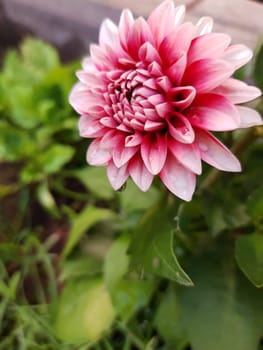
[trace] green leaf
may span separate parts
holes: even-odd
[[[256,82],[258,87],[261,89],[263,89],[263,36],[261,36],[259,40],[257,48],[255,54],[254,63],[254,67],[253,76]]]
[[[0,124],[0,161],[16,161],[22,159],[27,156],[31,154],[34,147],[34,143],[28,134],[17,128],[10,125],[5,121],[1,119]]]
[[[42,152],[38,157],[38,162],[43,170],[46,174],[50,174],[58,172],[66,163],[70,161],[74,154],[74,148],[70,146],[58,144],[53,144],[53,145],[49,147],[46,151]]]
[[[263,185],[262,185],[252,192],[248,199],[247,205],[248,211],[252,218],[257,221],[258,220],[263,220]]]
[[[172,209],[167,204],[162,202],[157,205],[146,212],[137,228],[129,251],[131,254],[131,266],[142,272],[150,272],[188,286],[194,285],[191,280],[181,267],[174,253],[173,238],[174,234],[173,219],[176,216]]]
[[[118,281],[127,273],[129,265],[129,257],[127,254],[127,249],[129,245],[130,241],[129,236],[121,236],[113,243],[108,252],[105,259],[104,270],[104,277],[105,283],[110,290],[112,290]]]
[[[214,253],[193,259],[191,262],[190,272],[195,282],[195,288],[177,288],[177,292],[178,302],[180,306],[180,320],[178,325],[178,313],[174,323],[175,328],[181,325],[184,330],[182,336],[186,335],[194,350],[247,350],[258,349],[259,342],[262,335],[263,319],[262,321],[263,305],[263,291],[255,288],[243,277],[235,267],[234,261],[230,260],[226,255],[226,248],[223,254]]]
[[[153,206],[153,204],[157,202],[160,198],[160,191],[152,186],[147,192],[143,192],[135,185],[133,181],[129,180],[128,179],[125,189],[117,194],[119,198],[121,206],[121,207],[125,212],[130,213],[134,211],[143,210],[145,210]]]
[[[263,287],[263,235],[255,233],[248,235],[242,236],[237,239],[235,249],[235,256],[237,261],[240,268],[252,283],[258,288]]]
[[[63,257],[66,257],[72,250],[82,237],[85,232],[98,222],[115,218],[115,214],[111,210],[105,209],[101,209],[93,206],[89,205],[84,209],[75,217],[72,222],[72,226],[70,231],[68,240],[63,251]]]
[[[106,174],[106,169],[103,167],[86,167],[86,168],[75,171],[73,175],[92,193],[98,198],[108,200],[112,199],[114,197],[114,193],[113,189],[110,184]]]
[[[101,279],[79,279],[68,282],[63,291],[58,304],[55,319],[55,326],[56,335],[65,342],[75,343],[87,340],[91,341],[95,341],[101,337],[105,331],[107,331],[111,325],[115,317],[115,312],[108,292]]]
[[[54,198],[50,191],[46,182],[42,182],[37,188],[37,193],[36,191],[37,198],[39,202],[43,207],[45,209],[55,218],[59,218],[60,217],[60,213],[59,212]]]
[[[32,38],[26,38],[21,45],[21,51],[24,62],[27,67],[32,71],[33,71],[35,76],[41,76],[53,68],[59,65],[59,59],[57,51],[52,47],[48,44],[38,39]]]
[[[176,343],[177,345],[182,342],[185,346],[187,342],[186,340],[186,336],[183,337],[184,331],[181,324],[180,325],[181,310],[178,298],[174,285],[171,284],[168,288],[162,295],[162,299],[158,308],[157,313],[155,319],[155,324],[161,336],[169,343]]]
[[[204,230],[206,230],[206,225],[204,219],[204,217],[202,211],[202,205],[199,200],[195,199],[194,198],[191,202],[187,202],[180,205],[178,212],[178,225],[181,231],[187,234]]]
[[[97,275],[97,274],[102,272],[102,262],[98,259],[91,256],[82,256],[72,259],[64,260],[62,265],[61,263],[61,269],[60,280],[63,281],[79,277],[84,278]]]
[[[138,310],[144,307],[148,304],[156,286],[153,281],[135,280],[120,280],[115,286],[111,293],[112,301],[117,313],[123,321],[127,322]]]
[[[233,229],[243,227],[249,223],[250,219],[247,213],[247,209],[245,205],[241,203],[234,197],[230,191],[226,192],[227,191],[218,192],[214,191],[213,193],[206,193],[203,197],[203,213],[205,217],[208,226],[211,233],[214,237],[221,233],[227,229]]]

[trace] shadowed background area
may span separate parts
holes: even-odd
[[[11,45],[17,42],[24,33],[31,33],[40,37],[57,46],[63,59],[67,61],[79,57],[87,52],[89,43],[97,40],[98,34],[98,29],[102,20],[107,17],[117,22],[122,8],[130,8],[135,14],[147,16],[154,7],[162,1],[158,0],[149,0],[145,1],[131,0],[125,0],[121,1],[117,0],[77,0],[73,1],[69,0],[2,0],[0,3],[0,39],[1,43]],[[195,22],[202,16],[213,16],[215,23],[215,30],[224,31],[231,35],[234,43],[241,42],[254,49],[258,37],[263,30],[263,8],[259,2],[244,0],[223,0],[219,1],[211,0],[176,0],[175,5],[185,3],[187,10],[187,18]]]

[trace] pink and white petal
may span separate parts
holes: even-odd
[[[76,90],[71,93],[70,98],[70,100],[69,98],[70,103],[76,111],[80,114],[85,114],[90,113],[92,108],[96,110],[97,111],[103,111],[103,107],[102,107],[104,103],[103,99],[99,96],[94,94],[88,90],[82,90],[76,91]]]
[[[91,44],[90,47],[90,54],[93,62],[98,70],[105,71],[109,70],[109,68],[113,69],[114,67],[108,56],[103,48],[98,45],[94,44]]]
[[[236,108],[228,99],[223,96],[215,94],[202,94],[197,97],[193,107],[190,107],[189,111],[187,115],[190,122],[193,125],[206,130],[219,131],[223,131],[234,130],[240,127],[240,117],[238,112]]]
[[[183,143],[189,144],[193,142],[195,137],[195,134],[193,129],[188,119],[182,115],[178,113],[173,117],[169,119],[167,122],[170,135],[176,140]]]
[[[193,39],[196,28],[191,22],[187,22],[177,27],[166,36],[160,45],[159,51],[162,58],[166,66],[168,67],[176,61],[177,61],[183,52],[186,53],[190,47],[192,39]]]
[[[86,158],[87,162],[91,165],[98,166],[102,166],[108,164],[112,157],[110,151],[106,149],[101,147],[100,143],[100,139],[95,139],[89,146],[86,156]]]
[[[241,171],[241,166],[239,160],[233,155],[231,151],[216,138],[211,134],[202,130],[196,128],[195,132],[196,136],[195,142],[198,146],[200,151],[201,157],[202,160],[218,169],[225,171],[233,172],[237,172]]]
[[[257,111],[248,107],[241,106],[237,106],[237,109],[240,115],[241,123],[240,128],[246,128],[259,125],[262,125],[263,123],[261,116]]]
[[[186,69],[184,76],[182,80],[183,85],[191,85],[196,88],[198,93],[203,93],[208,92],[221,84],[233,74],[234,70],[233,66],[229,63],[225,62],[224,60],[218,59],[203,59],[194,62],[189,66]]]
[[[174,2],[170,0],[166,0],[159,5],[150,15],[148,19],[148,23],[157,46],[157,48],[163,39],[173,28],[175,24],[175,11]]]
[[[135,183],[143,192],[147,191],[150,187],[153,180],[153,176],[147,169],[139,153],[130,160],[128,168],[129,173],[131,177]]]
[[[126,9],[122,12],[120,19],[119,26],[119,36],[121,44],[125,50],[126,48],[127,50],[127,39],[132,26],[133,26],[134,20],[133,16],[130,10]]]
[[[181,86],[183,87],[179,87],[171,88],[168,93],[168,97],[171,104],[176,107],[181,111],[191,105],[196,96],[196,90],[191,86]]]
[[[86,88],[88,87],[97,88],[102,88],[105,86],[105,82],[104,80],[106,76],[105,73],[97,73],[99,72],[93,73],[87,72],[83,70],[81,71],[77,71],[76,74],[79,80],[84,84],[85,84]]]
[[[122,132],[117,131],[119,130],[111,129],[107,129],[101,139],[101,147],[105,148],[106,149],[112,149],[120,144],[123,144],[125,137]]]
[[[115,47],[119,42],[118,33],[118,29],[116,25],[109,19],[105,19],[102,23],[100,28],[99,37],[99,41],[100,45],[108,44],[109,45]]]
[[[212,32],[213,26],[213,19],[210,17],[205,17],[207,16],[200,18],[196,24],[197,28],[196,36],[201,36],[209,33]]]
[[[182,78],[184,75],[187,64],[187,58],[186,53],[181,53],[181,55],[165,72],[165,73],[176,86],[180,85]]]
[[[84,71],[91,73],[95,73],[98,72],[96,67],[93,62],[90,56],[88,56],[84,58],[83,59],[81,63],[81,67],[82,66]]]
[[[126,136],[125,141],[125,146],[128,147],[133,147],[141,144],[143,137],[144,136],[140,133],[136,133],[136,131],[134,134]]]
[[[100,137],[103,136],[108,129],[101,125],[98,118],[92,116],[86,115],[82,115],[79,120],[78,125],[79,132],[81,137],[90,138]]]
[[[241,67],[251,60],[253,54],[252,50],[247,47],[243,45],[237,44],[239,45],[232,45],[226,49],[222,58],[229,63],[235,68],[235,70]]]
[[[133,25],[130,29],[127,39],[127,49],[132,58],[138,59],[138,52],[140,48],[145,42],[150,42],[148,43],[153,44],[153,39],[152,34],[148,25],[148,24],[143,17],[138,17],[140,18],[136,19]]]
[[[197,37],[192,41],[188,53],[188,65],[198,60],[206,58],[216,58],[221,56],[226,48],[230,45],[231,39],[228,35],[221,33],[210,33]]]
[[[162,169],[166,159],[167,151],[167,143],[166,138],[162,135],[158,133],[156,135],[154,133],[150,134],[147,134],[144,138],[141,145],[141,155],[143,160],[146,167],[149,171],[151,173],[154,175],[158,174],[161,170]]]
[[[159,64],[161,63],[161,59],[158,52],[154,46],[148,42],[146,42],[140,47],[138,55],[140,60],[147,63],[150,63],[154,61],[158,62]]]
[[[116,167],[112,161],[110,161],[107,167],[107,175],[111,184],[114,189],[114,190],[118,190],[124,185],[128,178],[129,174],[127,169],[127,165],[123,166],[120,168]]]
[[[126,164],[137,152],[139,150],[139,146],[129,147],[125,147],[124,143],[118,145],[113,148],[112,153],[114,164],[119,168]]]
[[[170,138],[168,142],[168,145],[169,149],[176,159],[185,167],[194,173],[198,175],[200,175],[202,171],[202,167],[201,163],[200,152],[198,147],[195,143],[189,144],[184,144],[180,142],[175,141],[174,139]]]
[[[175,157],[170,153],[168,153],[166,161],[164,167],[160,173],[160,177],[165,186],[174,194],[178,197],[186,201],[191,201],[195,188],[196,184],[196,177],[194,173],[187,169],[177,161]]]
[[[244,103],[255,99],[260,96],[261,96],[261,91],[256,87],[247,85],[246,83],[239,80],[233,78],[229,78],[222,84],[216,88],[213,92],[223,95],[227,98],[233,103],[235,104]]]

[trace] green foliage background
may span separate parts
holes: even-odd
[[[194,199],[189,203],[184,203],[166,192],[157,180],[147,193],[142,193],[130,180],[121,192],[114,192],[108,182],[104,168],[90,168],[84,160],[88,141],[79,139],[77,131],[77,116],[68,104],[68,95],[75,80],[74,73],[79,64],[62,64],[55,49],[37,39],[27,38],[18,50],[9,51],[4,59],[0,76],[0,262],[0,350],[14,349],[33,350],[139,349],[152,350],[262,350],[263,322],[263,217],[262,153],[263,149],[262,128],[219,135],[223,141],[238,152],[243,166],[242,174],[229,174],[219,173],[205,166]],[[252,68],[238,73],[246,80],[250,70],[257,85],[263,90],[263,46],[259,44]],[[263,112],[263,99],[257,101],[257,109]]]

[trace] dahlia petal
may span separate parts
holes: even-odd
[[[177,86],[180,84],[183,76],[184,75],[187,64],[187,58],[186,53],[182,53],[178,60],[173,63],[165,72],[174,84]]]
[[[117,122],[111,117],[104,117],[100,119],[100,123],[105,126],[109,128],[113,128],[117,127]]]
[[[156,90],[157,86],[156,83],[157,85],[156,79],[151,78],[143,81],[143,86],[150,88],[154,90]]]
[[[135,119],[132,119],[129,123],[135,130],[142,131],[144,130],[144,123],[141,122],[134,118]]]
[[[112,153],[114,164],[119,168],[126,164],[135,154],[138,151],[139,147],[140,146],[129,147],[125,147],[124,142],[123,144],[119,144],[116,148],[115,146]]]
[[[147,134],[144,138],[141,145],[141,155],[144,163],[149,172],[154,175],[158,174],[161,170],[162,169],[166,159],[167,151],[167,147],[166,138],[165,140],[162,134],[161,136],[158,132],[156,135],[152,134]]]
[[[202,171],[202,167],[201,163],[200,152],[198,147],[195,143],[189,144],[184,144],[180,142],[175,141],[174,139],[170,138],[168,142],[168,145],[169,149],[176,159],[185,167],[194,173],[198,175],[200,175]]]
[[[196,90],[191,86],[185,86],[181,87],[177,87],[169,90],[169,100],[171,100],[171,104],[183,111],[186,107],[190,106],[194,99],[196,95]]]
[[[181,165],[171,153],[168,153],[166,161],[164,167],[160,173],[160,177],[165,186],[174,194],[180,198],[186,201],[190,201],[194,192],[196,184],[196,178],[195,174]]]
[[[240,125],[240,118],[237,110],[235,106],[227,99],[223,96],[209,93],[210,94],[203,94],[199,95],[194,103],[194,106],[189,108],[189,111],[187,115],[192,125],[196,126],[203,129],[215,131],[222,131],[233,130],[237,129]]]
[[[105,133],[105,130],[107,130],[104,126],[99,123],[99,119],[95,117],[88,116],[86,115],[82,115],[79,120],[78,125],[79,132],[81,137],[89,138],[100,137]]]
[[[70,103],[79,114],[84,114],[90,112],[91,112],[91,108],[94,107],[96,112],[97,111],[102,111],[103,109],[102,104],[103,106],[103,101],[100,97],[96,95],[96,96],[87,90],[75,90],[71,92],[70,97]]]
[[[133,16],[130,10],[126,9],[121,13],[121,15],[119,25],[119,36],[121,44],[126,50],[127,48],[127,39],[132,26],[133,26],[134,20]]]
[[[138,52],[140,48],[144,43],[148,42],[152,44],[153,44],[153,41],[152,34],[149,27],[147,22],[145,21],[143,17],[138,17],[140,18],[136,19],[132,27],[130,28],[129,33],[127,39],[127,49],[129,53],[132,57],[137,59],[138,57]]]
[[[164,96],[160,95],[162,94],[157,93],[155,94],[151,94],[151,96],[149,96],[148,100],[153,106],[157,106],[155,105],[159,104],[166,102],[164,100]]]
[[[259,125],[262,125],[263,123],[261,116],[258,112],[248,107],[241,106],[237,106],[237,109],[240,115],[241,121],[240,129],[241,128],[246,128]]]
[[[102,148],[109,149],[111,149],[116,145],[123,140],[124,137],[123,137],[121,133],[114,129],[107,129],[104,134],[101,138],[100,144]]]
[[[167,121],[170,135],[176,140],[180,142],[188,144],[193,142],[195,137],[195,134],[193,129],[188,119],[182,115],[178,113],[177,113],[175,117],[170,120]]]
[[[187,52],[191,44],[192,39],[193,39],[196,28],[191,22],[186,22],[181,25],[170,32],[164,39],[160,45],[159,51],[162,58],[166,65],[169,66],[179,58],[177,53]]]
[[[151,75],[155,77],[158,77],[163,75],[161,65],[156,62],[155,61],[153,62],[148,66],[148,70]]]
[[[181,24],[184,18],[185,14],[185,9],[186,11],[185,5],[180,5],[175,8],[175,18],[174,25],[177,26]]]
[[[246,63],[252,59],[253,54],[252,50],[247,47],[244,45],[237,44],[239,45],[232,45],[228,48],[226,49],[222,58],[234,66],[235,70],[246,64]]]
[[[131,147],[136,146],[140,144],[141,144],[143,138],[142,134],[138,133],[133,133],[135,134],[126,136],[125,141],[125,146],[127,147]]]
[[[161,121],[161,122],[149,120],[146,120],[144,127],[144,130],[147,131],[156,131],[164,128],[165,126],[164,122]]]
[[[93,62],[90,56],[87,57],[86,57],[82,60],[81,64],[83,68],[86,72],[88,72],[92,73],[97,71],[96,67]]]
[[[204,35],[196,37],[191,43],[188,53],[188,58],[187,60],[189,65],[195,61],[206,58],[216,58],[221,56],[226,48],[230,45],[231,39],[228,35],[221,33],[209,33]]]
[[[104,70],[108,70],[109,68],[113,68],[112,62],[110,61],[109,57],[104,51],[101,47],[95,44],[91,44],[90,47],[90,53],[92,60],[96,67],[98,69],[102,71]]]
[[[187,67],[182,81],[183,85],[190,85],[194,86],[198,93],[202,93],[210,91],[218,86],[233,74],[234,70],[232,65],[220,59],[204,59],[197,61],[193,62],[191,65]]]
[[[241,166],[239,160],[233,155],[229,149],[225,146],[216,138],[211,134],[202,130],[195,129],[196,143],[199,148],[202,160],[218,169],[225,171],[233,172],[237,172],[241,171]]]
[[[236,104],[243,103],[247,102],[261,96],[261,91],[256,87],[247,85],[247,84],[239,80],[233,78],[229,78],[222,84],[212,91],[214,92],[222,95],[229,99],[232,103]]]
[[[86,85],[89,85],[96,88],[99,88],[103,86],[103,84],[99,73],[92,73],[84,71],[77,71],[76,74],[79,80]]]
[[[90,165],[99,166],[106,165],[109,161],[111,159],[111,155],[109,151],[110,150],[104,149],[106,148],[101,148],[100,141],[100,139],[95,139],[89,146],[86,157],[87,161]]]
[[[175,15],[176,15],[175,11],[174,2],[170,0],[165,0],[167,1],[162,2],[151,14],[148,19],[148,23],[151,30],[157,46],[157,48],[163,39],[175,25]]]
[[[119,168],[115,166],[113,162],[112,161],[108,163],[107,170],[107,175],[112,186],[114,190],[118,190],[124,185],[128,178],[129,174],[127,170],[127,165],[125,165]]]
[[[130,160],[128,168],[129,173],[131,177],[137,186],[144,192],[148,190],[153,180],[153,175],[149,172],[144,164],[143,160],[142,160],[140,155],[136,155]]]
[[[171,110],[171,108],[169,104],[170,103],[165,102],[163,103],[162,103],[155,105],[155,109],[157,113],[160,117],[165,118]]]
[[[114,45],[118,44],[118,29],[116,25],[109,19],[105,19],[102,23],[99,34],[99,43],[103,45],[103,44],[107,44],[112,46],[116,46]]]
[[[201,36],[209,33],[212,32],[213,26],[213,19],[210,17],[206,17],[206,16],[199,19],[196,25],[197,27],[197,31],[196,36]]]
[[[154,61],[161,63],[161,59],[158,52],[154,47],[153,45],[148,42],[145,42],[140,48],[138,54],[140,60],[147,63],[150,63]]]
[[[161,77],[160,77],[156,79],[155,78],[155,82],[158,86],[159,87],[164,91],[167,92],[171,89],[173,85],[170,80],[167,76],[163,76]]]

